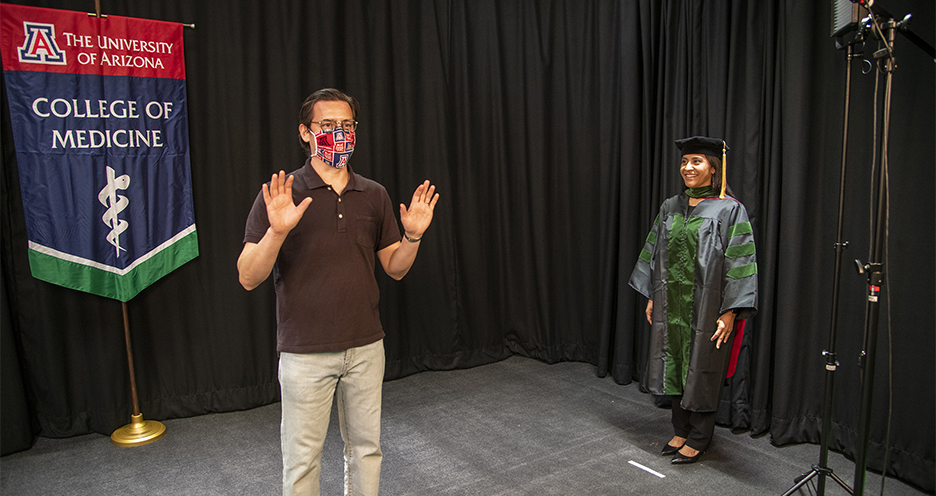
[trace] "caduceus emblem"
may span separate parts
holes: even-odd
[[[117,257],[121,255],[121,250],[127,251],[120,246],[119,237],[130,225],[126,220],[118,219],[118,214],[128,207],[129,201],[126,196],[116,194],[118,190],[125,190],[129,187],[130,181],[130,176],[125,174],[117,177],[114,169],[110,167],[106,167],[107,177],[107,184],[99,193],[98,198],[101,204],[108,208],[102,217],[103,222],[112,229],[106,237],[107,241],[115,247]]]

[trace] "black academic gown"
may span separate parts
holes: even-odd
[[[633,288],[653,301],[649,362],[641,380],[642,386],[656,395],[682,395],[682,407],[687,410],[702,412],[716,411],[732,347],[730,341],[717,349],[711,338],[717,327],[718,316],[735,309],[737,320],[751,318],[757,311],[757,268],[752,229],[744,205],[732,198],[707,198],[690,210],[688,196],[683,193],[666,200],[661,207],[629,282]]]

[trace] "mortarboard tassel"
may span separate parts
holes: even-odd
[[[723,199],[726,194],[727,181],[726,174],[726,144],[723,139],[722,160],[722,170],[720,198]]]

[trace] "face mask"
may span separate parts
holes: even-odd
[[[316,148],[313,154],[319,158],[328,165],[337,168],[342,168],[346,166],[354,150],[355,136],[354,132],[340,128],[336,128],[330,131],[324,132],[313,133]]]

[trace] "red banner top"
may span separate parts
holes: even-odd
[[[27,71],[181,79],[185,79],[182,24],[109,15],[103,18],[88,15],[87,13],[7,4],[0,4],[0,56],[5,71]]]

